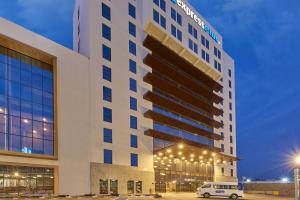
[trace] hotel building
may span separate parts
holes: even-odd
[[[73,51],[40,36],[12,23],[0,18],[0,187],[0,194],[48,193],[67,194],[150,193],[176,191],[193,191],[205,181],[237,181],[236,162],[235,96],[234,60],[223,50],[222,36],[187,2],[180,0],[76,0],[73,19]]]

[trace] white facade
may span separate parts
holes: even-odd
[[[29,56],[38,56],[44,53],[50,58],[52,63],[56,68],[56,114],[57,138],[57,157],[51,159],[37,158],[26,155],[10,155],[0,154],[0,164],[50,167],[55,169],[55,192],[61,194],[69,194],[73,195],[93,193],[99,193],[99,180],[118,180],[118,193],[127,193],[127,181],[142,182],[143,186],[142,193],[149,193],[154,192],[155,180],[154,171],[153,138],[145,135],[143,131],[153,128],[153,121],[143,116],[147,110],[152,110],[153,104],[142,97],[148,91],[152,91],[152,86],[143,80],[144,76],[153,70],[144,64],[144,58],[150,51],[144,47],[143,43],[146,37],[151,34],[159,40],[159,33],[165,37],[160,41],[176,52],[180,48],[184,49],[177,54],[197,67],[213,80],[219,82],[223,87],[223,92],[217,93],[224,99],[222,104],[214,105],[224,111],[223,116],[214,117],[215,121],[224,122],[224,127],[213,131],[218,134],[224,133],[224,140],[214,142],[215,147],[220,148],[224,143],[224,154],[231,158],[236,158],[235,102],[235,91],[234,60],[223,50],[222,36],[207,23],[204,18],[187,3],[185,3],[193,12],[196,19],[201,19],[209,27],[217,41],[201,28],[192,17],[188,15],[181,7],[180,1],[165,0],[166,11],[154,4],[152,0],[76,0],[73,19],[73,51],[63,47],[23,28],[0,18],[0,45],[14,44],[7,47]],[[214,170],[214,179],[228,181],[236,180],[236,161],[232,166],[230,162],[215,163]],[[167,21],[164,29],[153,20],[153,9]],[[103,121],[103,108],[112,109],[112,123]],[[112,165],[104,164],[104,149],[112,151]],[[103,86],[112,90],[112,102],[103,99]],[[111,29],[111,40],[103,38],[102,23]],[[103,44],[111,49],[111,62],[103,58]],[[104,129],[112,129],[112,143],[104,142]],[[108,81],[103,79],[103,66],[110,68],[112,81]],[[110,20],[103,17],[101,9],[103,3],[110,8]],[[181,16],[182,21],[181,25],[171,18],[171,7]],[[136,55],[132,55],[129,51],[129,40],[137,45]],[[138,107],[136,111],[130,109],[130,97],[136,98]],[[182,36],[181,42],[171,33],[172,27],[181,32]],[[136,38],[129,34],[129,22],[136,26]],[[130,79],[137,80],[137,92],[130,91]],[[138,155],[138,166],[131,167],[131,154]],[[137,63],[136,73],[131,72],[129,68],[129,59]],[[137,129],[130,127],[130,115],[137,118]],[[131,135],[138,136],[137,148],[131,147]],[[136,15],[135,19],[129,15],[129,3],[135,7]],[[190,34],[188,24],[197,30],[197,39]],[[209,44],[208,48],[201,44],[201,34]],[[214,55],[215,46],[221,53],[220,59]],[[190,41],[197,46],[197,50],[190,50]],[[214,65],[215,60],[221,65],[221,69],[216,69]],[[202,51],[206,52],[205,57],[209,57],[209,62],[202,58]],[[150,31],[155,26],[155,32]]]

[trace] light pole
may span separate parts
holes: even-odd
[[[300,196],[299,192],[300,188],[299,189],[300,173],[299,174],[300,170],[299,172],[300,164],[300,155],[298,155],[295,160],[295,162],[296,166],[294,170],[294,174],[295,190],[295,200],[299,200],[299,194]]]

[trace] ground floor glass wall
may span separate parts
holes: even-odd
[[[54,194],[54,170],[50,168],[46,168],[24,167],[19,167],[12,166],[0,165],[0,195],[14,195],[37,194]]]
[[[212,181],[213,179],[214,169],[213,165],[204,164],[204,163],[189,162],[177,160],[175,162],[167,164],[155,163],[155,188],[156,192],[195,192],[198,187],[202,185],[206,181]]]

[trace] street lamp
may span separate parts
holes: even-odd
[[[298,155],[297,157],[296,155],[295,162],[294,176],[295,188],[295,200],[299,200],[299,191],[300,187],[299,189],[300,173],[299,174],[300,170],[299,172],[300,164],[300,155]]]

